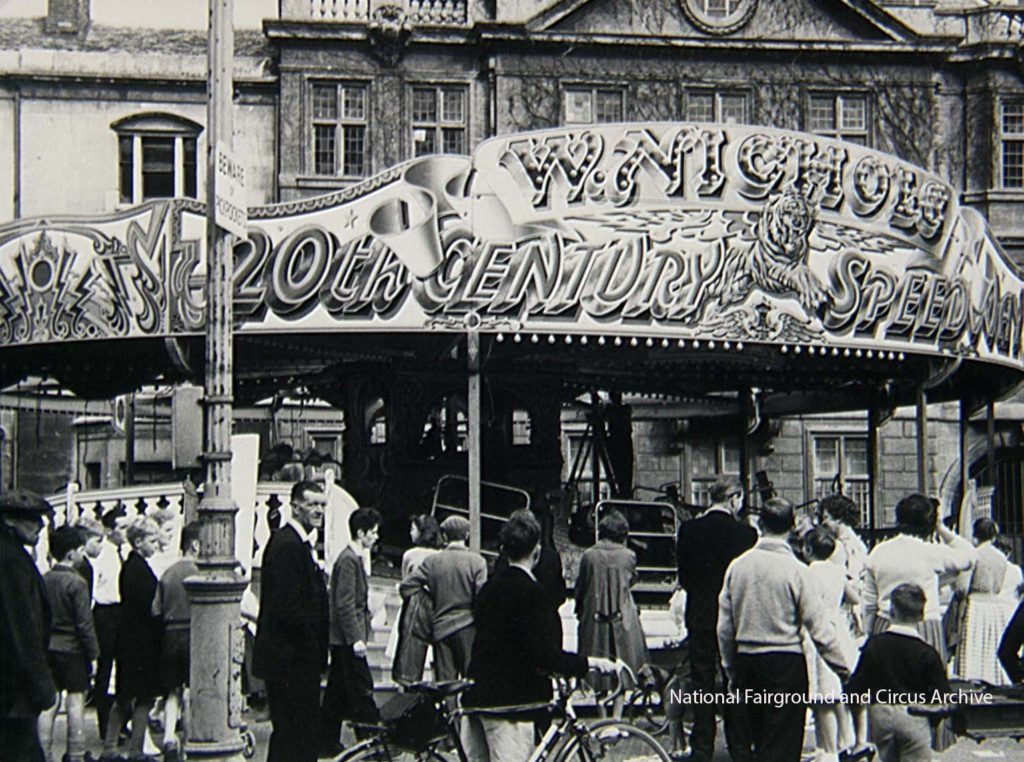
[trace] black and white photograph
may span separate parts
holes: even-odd
[[[999,762],[1024,751],[1024,0],[0,0],[0,761],[14,762]]]

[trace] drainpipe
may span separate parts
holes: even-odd
[[[21,151],[21,92],[19,87],[14,94],[13,111],[13,187],[13,217],[16,219],[21,217]]]
[[[487,133],[488,137],[494,137],[497,133],[497,77],[494,56],[489,56],[487,62],[487,84],[488,116]]]

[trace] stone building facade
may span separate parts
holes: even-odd
[[[962,200],[983,212],[1009,255],[1024,263],[1024,74],[1019,54],[1024,37],[1024,11],[1011,4],[970,0],[263,0],[236,4],[235,152],[248,162],[250,205],[286,202],[342,188],[427,152],[466,153],[488,136],[550,127],[618,121],[706,121],[757,124],[824,134],[881,149],[940,175],[962,191]],[[177,195],[202,197],[205,183],[205,0],[185,0],[165,9],[111,0],[10,0],[0,11],[0,187],[0,221],[48,215],[105,214],[145,200]],[[845,491],[864,497],[867,422],[864,415],[792,417],[773,422],[769,437],[752,452],[752,473],[763,470],[778,492],[801,504],[831,488],[837,476]],[[679,400],[633,401],[636,485],[682,484],[685,499],[701,503],[713,474],[738,470],[736,437],[686,429],[686,405]],[[1020,489],[1021,412],[1014,402],[997,404],[990,432],[978,417],[970,428],[977,469],[993,461],[980,456],[990,442],[998,444],[998,475],[980,478],[1005,483],[996,512],[1011,533],[1023,534]],[[880,430],[882,524],[889,524],[894,501],[918,485],[914,411],[898,410]],[[938,404],[929,409],[927,489],[954,502],[959,491],[956,408]],[[563,470],[567,471],[581,430],[580,415],[568,407],[563,414]],[[3,464],[20,474],[7,437]]]

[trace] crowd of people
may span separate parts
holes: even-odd
[[[680,526],[677,543],[680,585],[688,592],[686,615],[693,690],[714,695],[736,692],[741,700],[695,702],[690,759],[706,762],[714,750],[716,709],[722,712],[729,755],[734,760],[800,760],[808,706],[814,718],[816,757],[821,762],[865,760],[931,760],[931,751],[947,749],[953,738],[948,721],[930,721],[911,708],[918,703],[940,703],[950,693],[949,674],[999,685],[1020,678],[1020,650],[1024,634],[1024,604],[1017,605],[1022,571],[995,544],[999,532],[992,519],[980,518],[973,526],[975,545],[951,531],[940,519],[938,501],[919,494],[908,495],[896,504],[897,534],[869,550],[855,531],[859,510],[849,498],[837,494],[823,499],[811,521],[798,522],[793,506],[781,497],[766,500],[752,525],[738,517],[744,489],[737,479],[724,479],[712,488],[713,506]],[[966,605],[954,605],[960,595]]]
[[[928,760],[952,741],[947,725],[911,713],[908,701],[888,701],[883,696],[939,696],[949,692],[949,675],[997,684],[1024,681],[1024,608],[1020,568],[1010,560],[992,519],[976,520],[971,544],[940,522],[938,501],[910,494],[896,505],[897,534],[869,550],[856,531],[858,507],[841,494],[822,499],[809,522],[781,497],[767,500],[754,517],[741,515],[745,492],[739,480],[725,477],[711,488],[712,506],[680,524],[677,537],[678,583],[684,594],[693,725],[686,740],[680,711],[669,708],[674,756],[709,762],[715,750],[716,714],[723,714],[726,746],[734,762],[800,760],[808,708],[813,713],[817,762]],[[179,758],[189,675],[190,607],[184,580],[197,573],[201,546],[198,523],[175,527],[173,515],[127,517],[120,508],[54,529],[47,535],[51,567],[41,576],[32,555],[50,506],[35,494],[16,490],[0,495],[0,582],[2,586],[0,748],[16,760],[56,760],[52,727],[61,701],[67,717],[65,760],[85,762],[86,706],[95,706],[103,759],[154,759],[147,732],[162,712],[163,760]],[[529,510],[514,513],[500,531],[501,554],[490,572],[483,556],[468,547],[470,523],[462,517],[413,516],[398,589],[403,603],[387,651],[398,686],[418,682],[430,663],[435,680],[466,678],[474,682],[463,698],[462,740],[471,761],[524,762],[549,719],[544,713],[504,715],[493,708],[550,701],[554,674],[585,678],[601,691],[619,659],[639,673],[650,660],[633,591],[638,559],[628,546],[629,522],[615,510],[600,516],[595,545],[583,552],[574,591],[578,653],[564,651],[560,609],[568,597],[561,558]],[[263,549],[251,673],[264,683],[272,730],[267,759],[300,762],[339,755],[347,720],[357,736],[380,719],[368,655],[373,638],[370,550],[377,544],[381,517],[372,507],[357,508],[347,518],[350,540],[325,570],[315,548],[329,502],[320,484],[302,480],[292,487],[289,512]]]
[[[50,566],[42,576],[32,555],[51,509],[46,500],[32,493],[16,489],[0,496],[0,579],[3,622],[0,632],[0,682],[0,751],[11,760],[84,762],[95,758],[85,749],[87,705],[96,708],[97,733],[104,745],[99,759],[156,759],[146,748],[154,744],[150,731],[154,704],[162,702],[163,760],[178,760],[182,733],[182,703],[189,678],[190,604],[184,580],[196,574],[200,547],[199,523],[176,526],[177,515],[169,512],[128,517],[122,508],[111,509],[98,521],[88,516],[51,530],[48,535]],[[62,704],[66,715],[66,743],[63,753],[53,746],[55,717]]]

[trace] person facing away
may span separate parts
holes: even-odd
[[[686,592],[685,623],[687,629],[693,689],[707,695],[721,689],[721,661],[717,637],[718,601],[727,568],[732,561],[755,544],[758,532],[752,527],[739,521],[737,517],[742,506],[744,490],[740,481],[734,477],[722,477],[711,488],[712,505],[696,518],[680,523],[676,542],[679,583]],[[715,705],[709,702],[698,702],[693,705],[694,722],[690,741],[694,762],[708,762],[713,754],[716,730]],[[745,759],[742,750],[748,746],[742,727],[737,725],[731,705],[723,705],[725,736],[734,762]]]
[[[388,651],[393,658],[392,677],[397,684],[404,685],[422,680],[429,642],[432,636],[429,632],[432,613],[427,591],[421,589],[402,601],[402,605]],[[441,541],[440,529],[434,516],[426,514],[414,515],[410,522],[410,538],[414,545],[403,553],[401,564],[402,580],[406,580],[425,558],[438,552]],[[398,587],[401,593],[401,583]]]
[[[870,735],[882,762],[929,762],[932,758],[930,723],[926,717],[911,715],[908,710],[911,704],[945,704],[943,695],[951,692],[944,664],[935,648],[924,641],[917,631],[926,607],[926,594],[919,585],[901,584],[894,588],[889,595],[890,626],[886,631],[872,636],[866,642],[855,670],[847,685],[847,694],[865,697],[868,701]]]
[[[266,681],[268,704],[272,726],[267,762],[309,762],[317,757],[319,738],[317,731],[320,705],[320,675],[327,665],[328,633],[328,598],[323,574],[315,559],[315,530],[322,527],[327,499],[320,485],[309,481],[298,481],[291,490],[291,516],[272,536],[265,549],[262,568],[259,610],[253,657],[253,673]]]
[[[159,692],[159,672],[161,624],[151,611],[158,581],[147,562],[159,548],[159,527],[153,519],[138,515],[126,524],[125,534],[132,549],[123,563],[119,579],[120,604],[116,650],[116,688],[115,701],[107,724],[102,759],[116,758],[121,730],[130,718],[132,727],[127,753],[132,757],[142,757],[149,712]]]
[[[796,558],[787,539],[795,521],[791,502],[775,497],[764,504],[759,520],[762,535],[754,547],[736,558],[727,569],[719,602],[718,637],[723,667],[730,686],[742,694],[807,696],[808,676],[801,635],[803,628],[830,669],[843,681],[849,674],[850,666],[839,639],[835,625],[809,586],[807,568]],[[779,705],[749,700],[736,706],[749,731],[752,757],[757,762],[798,762],[801,754],[806,706],[796,699]]]
[[[50,553],[56,563],[43,577],[51,612],[51,620],[48,659],[57,691],[67,691],[66,709],[67,725],[65,758],[69,762],[82,762],[85,754],[85,735],[84,720],[85,698],[90,682],[91,662],[98,657],[99,650],[93,623],[87,582],[77,569],[84,553],[84,534],[72,526],[63,526],[50,533],[49,541]],[[57,702],[41,714],[39,725],[40,738],[47,760],[51,759],[53,728],[58,706]]]
[[[841,493],[825,496],[819,503],[820,524],[833,532],[836,538],[835,550],[828,560],[844,568],[849,595],[844,596],[843,607],[847,628],[858,646],[866,636],[862,610],[863,591],[868,549],[854,529],[860,524],[860,509],[854,501]],[[865,707],[860,704],[847,707],[853,722],[854,738],[853,748],[846,753],[847,762],[855,762],[872,754],[868,741],[867,713]]]
[[[939,521],[935,503],[925,495],[911,494],[898,501],[895,510],[899,533],[896,537],[881,542],[871,550],[867,560],[863,595],[865,626],[869,633],[883,632],[889,623],[885,612],[889,610],[889,595],[899,584],[915,584],[925,591],[926,601],[922,622],[918,626],[923,638],[938,651],[944,662],[948,661],[939,600],[939,581],[941,575],[967,571],[974,564],[975,554],[969,543],[956,535]],[[941,543],[927,541],[936,532]]]
[[[53,513],[46,499],[26,490],[13,490],[0,495],[0,750],[11,759],[35,762],[43,759],[37,728],[39,713],[55,704],[56,692],[47,658],[51,616],[44,583],[32,557],[27,549],[36,545],[45,522],[44,517]]]
[[[996,656],[1000,638],[1013,613],[1013,603],[1001,593],[1011,561],[993,544],[999,533],[999,526],[990,517],[981,517],[974,522],[973,533],[976,546],[976,563],[969,578],[966,609],[963,624],[963,635],[957,650],[957,672],[963,679],[980,680],[992,685],[1002,685],[1008,682]]]
[[[808,589],[831,618],[848,663],[856,661],[856,648],[843,607],[844,602],[855,604],[859,601],[854,585],[848,580],[844,566],[833,560],[838,540],[826,525],[818,525],[804,535],[805,557],[809,559],[808,570]],[[817,762],[839,762],[841,750],[851,747],[847,754],[859,752],[853,730],[852,715],[842,701],[842,686],[839,679],[805,638],[805,653],[807,658],[810,694],[815,698],[811,705],[815,729]]]
[[[575,590],[575,609],[578,622],[578,651],[583,656],[598,656],[621,659],[637,673],[647,661],[646,641],[640,623],[639,613],[630,589],[636,580],[636,554],[625,546],[630,527],[621,512],[612,510],[599,520],[597,544],[583,552]]]
[[[476,605],[476,636],[473,642],[468,675],[475,683],[463,695],[462,706],[469,709],[520,705],[546,702],[552,698],[551,675],[583,677],[590,670],[613,672],[616,666],[610,660],[599,657],[585,657],[562,650],[556,613],[546,603],[548,595],[534,577],[532,571],[540,552],[540,525],[529,511],[521,510],[514,513],[500,531],[501,549],[510,562],[483,586]],[[478,715],[470,712],[462,718],[462,739],[471,762],[524,762],[533,751],[534,721],[545,719],[528,713],[510,716]]]
[[[160,578],[152,609],[154,614],[162,623],[163,633],[161,638],[160,671],[161,688],[164,696],[164,722],[165,734],[163,744],[165,762],[177,759],[180,746],[177,736],[177,726],[185,691],[188,687],[190,675],[190,652],[191,608],[185,580],[199,574],[198,560],[201,551],[200,526],[199,521],[193,521],[183,527],[180,534],[180,558],[165,570]]]
[[[440,681],[454,679],[465,675],[474,634],[474,620],[473,611],[477,596],[487,577],[486,562],[480,554],[469,550],[466,544],[470,528],[468,520],[460,516],[448,516],[441,524],[441,532],[446,544],[440,552],[429,556],[399,585],[403,599],[423,588],[429,592],[434,608],[432,623],[435,678]]]
[[[341,751],[340,741],[341,721],[345,718],[361,723],[373,724],[380,717],[373,696],[374,683],[367,659],[367,645],[372,637],[368,590],[369,577],[364,562],[364,556],[378,540],[380,514],[372,508],[364,507],[356,510],[349,517],[348,522],[351,539],[335,560],[329,583],[329,619],[330,669],[321,712],[321,756],[336,754]]]

